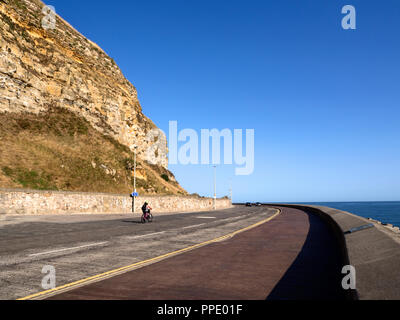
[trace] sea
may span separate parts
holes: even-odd
[[[367,218],[372,218],[379,221],[383,223],[393,224],[395,226],[400,227],[400,201],[393,201],[389,202],[325,202],[303,203],[304,204],[325,206],[345,211]]]

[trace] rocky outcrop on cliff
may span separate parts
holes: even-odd
[[[0,188],[19,188],[91,192],[124,193],[133,192],[133,147],[137,146],[136,186],[139,194],[187,194],[167,168],[168,160],[164,153],[159,151],[158,146],[166,141],[162,137],[148,138],[148,133],[157,128],[155,124],[143,114],[135,87],[126,79],[117,65],[99,46],[87,39],[60,17],[56,16],[54,29],[43,28],[42,23],[45,15],[42,11],[45,6],[40,0],[0,0]]]
[[[153,154],[148,155],[146,151],[153,142],[146,138],[148,132],[157,127],[142,112],[135,87],[126,79],[117,65],[100,47],[83,36],[59,16],[56,17],[55,29],[43,29],[42,24],[44,3],[38,0],[0,0],[0,112],[10,112],[15,113],[28,112],[36,114],[45,111],[50,107],[59,107],[68,109],[85,118],[97,130],[112,137],[132,150],[134,145],[138,145],[138,153],[141,157],[165,168],[168,164],[168,159],[155,149]]]

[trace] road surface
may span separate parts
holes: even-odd
[[[56,285],[59,286],[114,269],[155,257],[221,236],[258,222],[274,214],[275,210],[267,208],[250,208],[240,207],[214,212],[188,213],[156,216],[153,223],[144,225],[140,223],[140,215],[91,215],[20,217],[10,217],[0,220],[0,299],[14,299],[24,297],[42,291],[43,267],[47,265],[54,266],[56,273]]]
[[[138,217],[134,219],[126,216],[104,217],[74,217],[75,222],[66,222],[67,217],[53,218],[53,222],[4,222],[0,235],[0,297],[4,299],[20,298],[45,291],[40,287],[43,276],[41,272],[43,265],[55,266],[58,287],[67,285],[64,289],[44,295],[35,295],[30,298],[67,299],[137,299],[176,300],[198,299],[202,300],[223,299],[241,300],[246,299],[331,299],[340,300],[345,298],[341,283],[342,257],[332,232],[318,217],[303,211],[281,207],[281,214],[277,215],[277,209],[266,207],[238,207],[223,211],[160,216],[151,224],[138,224]],[[207,242],[266,220],[269,221],[231,237],[224,238],[217,242]],[[135,266],[109,278],[95,276],[127,265]],[[205,245],[158,260],[152,261],[158,257],[206,242]],[[84,282],[70,285],[85,278]],[[148,263],[141,265],[146,259]]]

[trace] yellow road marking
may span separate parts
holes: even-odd
[[[157,257],[142,261],[123,267],[119,268],[90,277],[67,284],[60,286],[56,288],[44,291],[21,298],[16,300],[29,300],[60,291],[68,288],[72,288],[78,286],[82,286],[84,283],[89,282],[96,280],[101,280],[105,278],[110,278],[114,274],[120,273],[123,271],[127,272],[140,266],[148,264],[152,262],[164,260],[165,258],[198,248],[213,243],[222,241],[226,239],[231,238],[240,233],[250,230],[270,221],[276,217],[281,213],[281,209],[276,209],[277,213],[268,218],[250,226],[217,238],[198,244],[182,249],[165,254]]]

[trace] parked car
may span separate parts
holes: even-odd
[[[248,202],[246,203],[246,207],[252,207],[252,203]]]
[[[254,205],[258,206],[262,206],[263,205],[259,202],[258,202]]]

